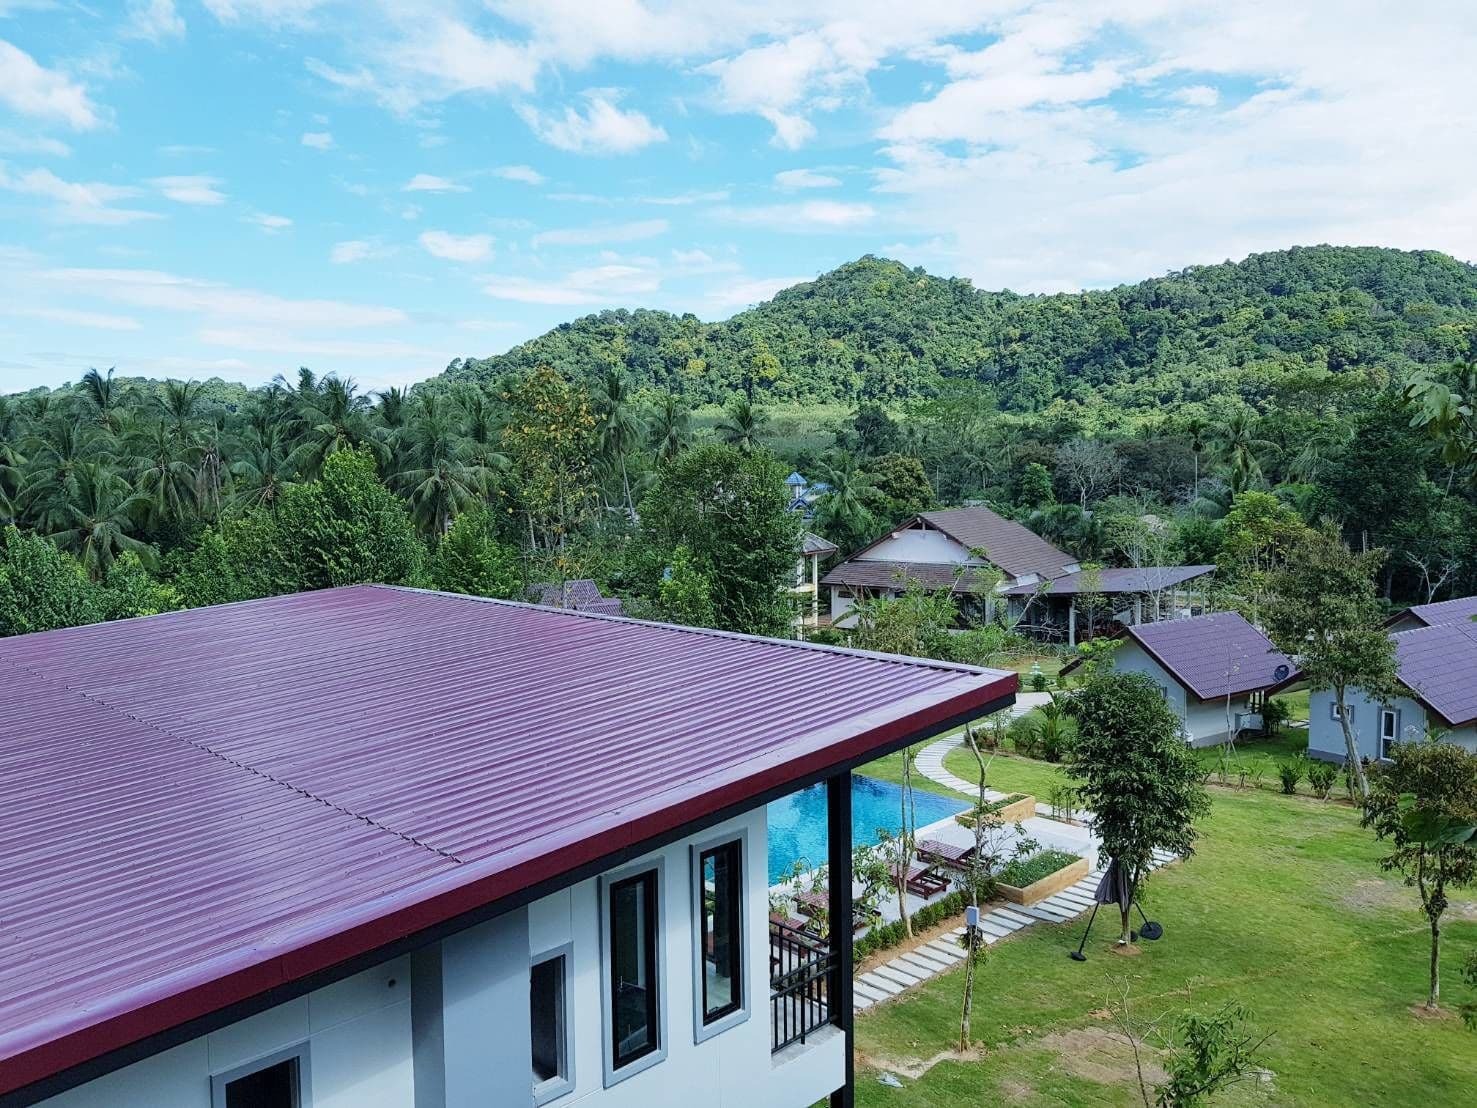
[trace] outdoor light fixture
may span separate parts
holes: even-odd
[[[970,905],[966,907],[965,916],[965,922],[968,929],[973,930],[978,927],[980,916],[978,905]]]

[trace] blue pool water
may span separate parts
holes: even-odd
[[[767,806],[768,830],[768,873],[771,886],[790,869],[796,859],[805,859],[813,869],[827,861],[827,812],[825,784],[818,784],[773,802]],[[901,788],[891,783],[854,774],[852,789],[852,846],[876,843],[878,828],[884,828],[895,835],[901,828]],[[969,807],[968,803],[916,789],[913,793],[917,827],[921,828],[959,813]]]

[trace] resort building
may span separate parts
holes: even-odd
[[[1393,633],[1448,623],[1466,621],[1477,621],[1477,596],[1469,596],[1415,606],[1405,609],[1389,619],[1384,626]]]
[[[797,559],[791,591],[796,600],[798,609],[796,620],[797,629],[814,628],[819,624],[819,566],[822,561],[838,552],[838,548],[824,538],[809,531],[803,531],[801,538],[801,550]]]
[[[837,626],[849,626],[849,613],[857,600],[873,596],[895,596],[915,581],[929,589],[949,589],[959,597],[962,620],[993,619],[998,604],[1004,603],[1009,618],[1021,631],[1074,646],[1080,633],[1090,637],[1097,629],[1181,616],[1203,609],[1205,601],[1190,584],[1213,573],[1214,566],[1089,569],[1027,528],[982,506],[926,512],[858,551],[827,573],[820,583],[830,588],[830,618]]]
[[[1117,634],[1120,643],[1112,653],[1110,664],[1114,670],[1146,674],[1154,681],[1181,720],[1187,741],[1197,747],[1227,742],[1243,732],[1262,729],[1261,708],[1270,690],[1293,675],[1295,665],[1258,629],[1235,611],[1207,615],[1124,627]],[[1062,669],[1068,674],[1081,664],[1080,658]]]
[[[1346,697],[1349,721],[1361,758],[1373,761],[1388,757],[1391,746],[1397,742],[1420,741],[1430,732],[1477,753],[1477,625],[1459,607],[1460,602],[1445,602],[1453,606],[1423,605],[1424,614],[1436,618],[1449,614],[1454,619],[1393,633],[1398,677],[1402,693],[1389,702],[1375,702],[1360,689],[1349,690]],[[1308,756],[1342,764],[1348,756],[1337,703],[1330,689],[1310,693]]]
[[[537,606],[387,587],[354,586],[0,640],[6,734],[0,753],[4,965],[0,965],[0,1104],[77,1108],[478,1108],[526,1105],[729,1106],[851,1105],[852,936],[789,944],[769,920],[766,803],[822,782],[827,803],[830,918],[851,918],[851,769],[1013,702],[1015,675]],[[786,696],[797,686],[826,688],[826,697]]]

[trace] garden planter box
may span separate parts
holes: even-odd
[[[1008,825],[1023,821],[1036,815],[1036,801],[1033,795],[1025,795],[993,809],[1004,824]],[[956,820],[962,827],[973,828],[975,822],[973,809],[957,816]]]
[[[1077,883],[1090,872],[1088,859],[1079,857],[1076,861],[1024,888],[1020,888],[1002,883],[997,885],[998,894],[1009,902],[1025,906],[1030,906],[1055,894]]]

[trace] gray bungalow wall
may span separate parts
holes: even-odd
[[[1389,705],[1382,705],[1370,699],[1361,690],[1352,689],[1347,694],[1351,715],[1351,725],[1361,757],[1374,761],[1380,758],[1381,710],[1388,707],[1397,713],[1396,728],[1400,741],[1411,741],[1423,738],[1429,725],[1447,732],[1447,739],[1477,753],[1477,723],[1470,723],[1456,729],[1447,729],[1443,722],[1418,701],[1408,696],[1398,697]],[[1341,726],[1334,714],[1334,698],[1331,691],[1321,690],[1310,694],[1309,742],[1308,751],[1310,757],[1342,764],[1346,758],[1345,743]]]
[[[1228,741],[1226,702],[1224,698],[1203,701],[1192,693],[1162,666],[1137,642],[1126,636],[1122,643],[1113,653],[1113,667],[1119,671],[1145,674],[1161,686],[1171,707],[1183,722],[1192,746],[1212,746]],[[1233,727],[1237,715],[1250,712],[1248,693],[1231,696],[1230,716]]]

